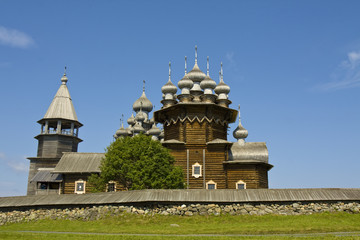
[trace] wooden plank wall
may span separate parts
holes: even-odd
[[[268,188],[267,171],[265,167],[258,165],[245,165],[231,164],[227,164],[226,167],[227,174],[228,180],[228,188],[231,189],[236,189],[236,185],[235,184],[240,180],[244,181],[246,184],[247,189]]]
[[[79,174],[63,174],[63,178],[62,193],[65,194],[75,194],[75,181],[77,181],[81,180],[86,181],[85,188],[85,193],[90,193],[91,191],[91,186],[88,182],[88,176],[89,178],[90,174],[83,174],[77,173]]]
[[[37,156],[40,157],[61,157],[64,151],[65,152],[77,152],[78,146],[78,142],[75,138],[68,136],[64,136],[55,134],[53,135],[43,135],[39,137],[38,147],[38,151]]]

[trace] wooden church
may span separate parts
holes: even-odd
[[[189,189],[247,189],[268,188],[268,172],[273,166],[268,163],[268,151],[265,142],[244,142],[249,133],[241,124],[240,112],[228,107],[231,103],[228,97],[231,88],[224,82],[222,64],[218,84],[209,76],[209,57],[207,63],[207,74],[201,71],[197,63],[197,50],[195,50],[195,64],[191,71],[187,72],[185,59],[185,75],[178,83],[178,88],[173,84],[171,78],[171,67],[169,63],[169,80],[161,89],[163,95],[162,108],[154,113],[152,118],[149,116],[154,107],[145,94],[145,87],[140,98],[134,102],[133,107],[134,114],[127,120],[129,126],[125,129],[123,124],[115,133],[114,138],[129,137],[142,133],[149,135],[155,141],[159,141],[170,150],[175,159],[175,165],[182,167],[185,177],[184,181]],[[61,80],[61,85],[44,117],[37,122],[41,125],[41,133],[35,137],[38,141],[38,148],[37,157],[31,157],[28,184],[27,195],[56,194],[81,194],[90,192],[91,187],[87,182],[88,177],[93,173],[100,173],[99,165],[105,153],[77,153],[78,144],[82,141],[78,136],[79,129],[82,125],[77,118],[73,104],[66,84],[68,80],[65,73]],[[229,124],[236,122],[238,113],[238,126],[232,134],[238,142],[228,142],[227,135]],[[107,191],[118,191],[122,188],[114,182],[109,182]],[[158,129],[157,124],[162,124],[163,130]],[[176,95],[179,89],[180,93]]]

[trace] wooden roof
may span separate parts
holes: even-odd
[[[63,82],[60,86],[46,113],[43,119],[65,119],[74,121],[78,122],[78,119],[70,95],[69,91],[67,87],[66,83]]]
[[[62,182],[63,180],[62,175],[60,174],[50,172],[52,171],[46,170],[42,170],[38,172],[37,172],[34,177],[29,181],[32,182]]]
[[[79,195],[75,194],[57,195],[26,196],[12,197],[0,197],[0,208],[25,207],[58,206],[66,206],[87,204],[92,205],[122,204],[145,203],[226,203],[267,202],[302,202],[325,201],[360,201],[360,189],[334,188],[323,189],[256,189],[234,190],[225,189],[223,190],[207,190],[203,189],[199,190],[149,190],[127,191],[108,193],[103,193],[85,194]]]
[[[64,152],[59,162],[56,166],[53,172],[54,173],[96,173],[100,172],[100,164],[105,155],[104,153],[88,153],[68,152]]]

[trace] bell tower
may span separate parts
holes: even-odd
[[[49,179],[38,179],[34,180],[35,175],[40,175],[44,178],[49,178],[51,170],[54,168],[62,156],[64,152],[77,152],[78,145],[82,140],[78,137],[79,129],[82,125],[78,120],[67,86],[68,79],[65,72],[61,80],[61,84],[46,113],[44,117],[40,120],[38,122],[41,126],[40,134],[35,137],[38,141],[37,157],[32,157],[28,158],[30,161],[30,167],[29,171],[27,195],[32,195],[36,194],[37,184],[36,182],[49,181]],[[44,174],[37,174],[41,172]]]

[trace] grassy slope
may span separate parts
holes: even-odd
[[[73,239],[80,239],[87,238],[90,236],[78,235],[60,235],[36,234],[31,237],[31,233],[10,233],[6,231],[30,230],[35,231],[85,232],[112,233],[179,234],[261,234],[302,233],[325,232],[345,232],[360,231],[360,214],[336,213],[326,213],[322,214],[295,216],[275,216],[271,215],[261,216],[194,216],[190,217],[178,216],[150,216],[128,215],[113,217],[108,217],[100,220],[87,222],[79,220],[75,221],[61,220],[43,220],[27,223],[8,224],[0,227],[0,239],[29,239],[33,238],[40,239],[56,239],[60,238]],[[109,236],[96,236],[92,235],[89,239],[166,239],[167,237]],[[270,236],[265,239],[278,239],[279,237]],[[215,239],[233,239],[230,237],[221,237]],[[174,227],[169,224],[177,224],[181,227]],[[214,239],[207,237],[202,237],[199,239]],[[327,236],[331,239],[336,239],[338,238]],[[318,240],[320,236],[313,238]]]

